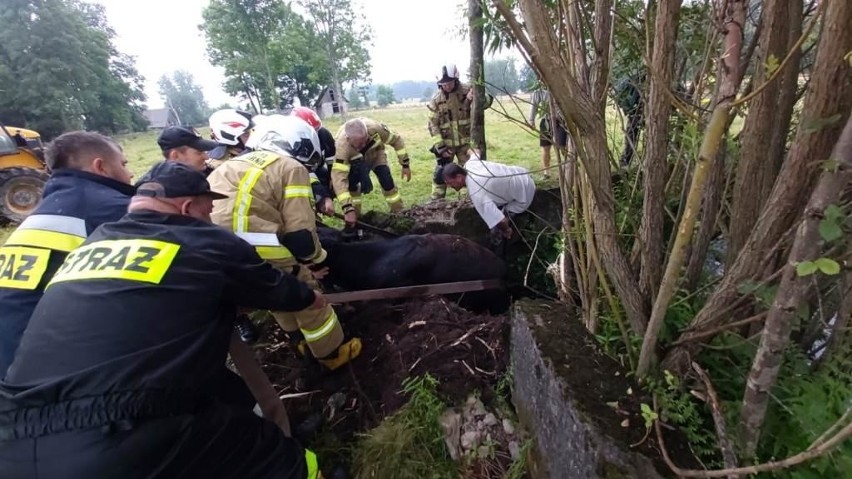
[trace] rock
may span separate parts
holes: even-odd
[[[481,439],[481,434],[477,431],[470,431],[464,433],[461,437],[461,445],[463,450],[468,451],[475,449],[478,446]]]
[[[450,455],[453,460],[459,460],[461,456],[460,445],[460,437],[461,415],[451,408],[449,408],[440,416],[439,421],[444,433],[444,440]]]
[[[502,423],[503,431],[508,435],[512,435],[515,433],[515,429],[510,419],[503,419]]]
[[[512,461],[518,461],[521,456],[521,452],[519,444],[517,441],[510,441],[508,444],[508,448]]]
[[[472,407],[471,412],[474,417],[480,417],[486,415],[487,411],[483,403],[477,398],[475,403]]]
[[[483,419],[482,421],[485,426],[489,427],[497,425],[499,423],[496,417],[493,413],[487,413]]]

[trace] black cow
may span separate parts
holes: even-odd
[[[319,237],[328,254],[327,264],[330,272],[324,282],[332,284],[348,291],[406,286],[437,283],[505,278],[506,270],[505,263],[489,250],[468,239],[459,236],[442,234],[407,235],[392,239],[343,242],[338,231],[327,228],[319,228]],[[506,290],[490,290],[486,291],[446,295],[454,301],[458,301],[461,306],[476,312],[502,313],[508,309],[509,299]]]

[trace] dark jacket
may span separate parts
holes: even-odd
[[[61,169],[54,172],[46,184],[41,202],[34,212],[11,235],[0,250],[0,288],[0,377],[2,377],[12,360],[22,334],[33,311],[43,292],[46,285],[69,251],[80,245],[90,233],[103,223],[117,220],[125,214],[135,188],[109,178],[74,169]]]
[[[134,421],[196,411],[214,398],[222,387],[221,365],[225,362],[233,325],[223,310],[238,306],[294,312],[309,307],[316,298],[311,288],[263,261],[249,244],[222,228],[189,217],[144,211],[129,214],[117,222],[105,224],[94,232],[82,246],[70,254],[55,276],[33,314],[14,361],[0,387],[0,440],[33,437],[76,429],[97,427],[123,420]]]

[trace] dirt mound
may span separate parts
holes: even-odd
[[[441,298],[427,298],[398,303],[377,302],[364,304],[356,308],[338,308],[338,314],[348,335],[361,337],[363,346],[362,354],[350,365],[333,372],[324,371],[298,356],[284,333],[271,321],[265,322],[266,342],[258,349],[259,359],[280,393],[295,399],[287,402],[291,417],[295,424],[316,413],[324,412],[326,422],[337,436],[344,437],[351,433],[367,430],[401,407],[408,400],[400,391],[403,379],[428,373],[439,381],[438,393],[453,403],[462,401],[474,390],[483,391],[484,400],[505,372],[508,361],[508,321],[506,317],[473,314]]]

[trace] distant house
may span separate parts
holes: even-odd
[[[180,124],[178,116],[174,110],[170,108],[164,108],[160,109],[149,109],[144,111],[143,114],[149,122],[149,129],[162,129],[171,126],[179,125]]]
[[[347,99],[342,95],[338,96],[332,87],[325,87],[314,104],[314,108],[317,112],[320,118],[326,118],[336,114],[345,113],[349,108]]]

